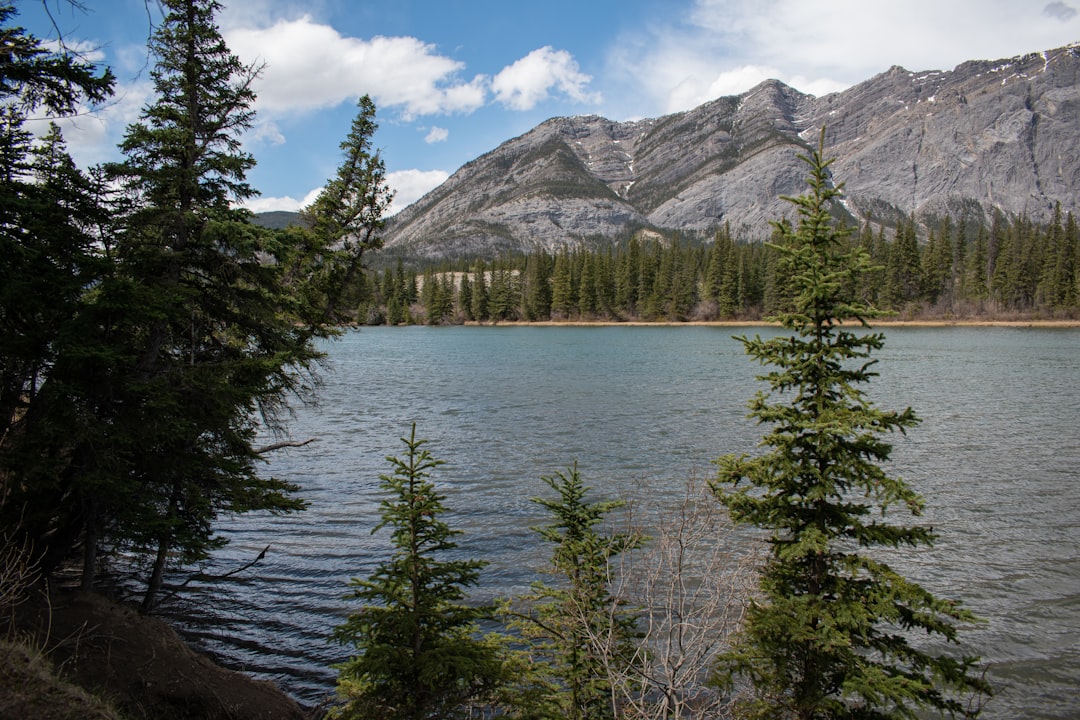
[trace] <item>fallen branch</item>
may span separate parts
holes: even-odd
[[[318,438],[310,438],[303,441],[282,441],[254,449],[255,454],[261,454],[288,447],[301,447],[313,442]]]
[[[175,596],[188,586],[192,581],[197,580],[205,582],[214,582],[226,579],[247,570],[256,564],[264,558],[270,547],[268,544],[258,555],[255,559],[240,567],[226,573],[218,575],[208,575],[200,572],[190,575],[184,582],[177,586],[171,588],[171,591],[158,602],[155,606],[160,605]]]

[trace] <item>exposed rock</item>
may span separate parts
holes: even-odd
[[[694,109],[660,118],[621,123],[595,116],[551,119],[462,167],[445,183],[391,219],[386,246],[419,256],[490,255],[509,249],[545,249],[622,237],[641,228],[709,234],[726,222],[744,237],[768,234],[768,222],[792,212],[780,196],[801,193],[806,171],[796,154],[816,144],[821,126],[827,127],[826,146],[836,176],[845,183],[849,209],[859,221],[869,217],[888,222],[912,213],[923,222],[964,208],[982,221],[996,211],[1048,220],[1056,203],[1075,214],[1080,192],[1080,47],[1070,47],[994,62],[967,62],[950,71],[912,72],[896,67],[843,92],[815,99],[772,79],[739,96],[719,98]]]

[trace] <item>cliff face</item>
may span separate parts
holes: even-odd
[[[739,96],[721,98],[694,109],[661,118],[621,123],[594,116],[551,119],[461,168],[450,179],[391,220],[386,245],[418,256],[491,255],[507,249],[549,249],[620,237],[640,228],[708,233],[725,223],[744,236],[761,237],[770,232],[767,222],[792,213],[780,196],[802,193],[806,169],[795,155],[816,144],[821,127],[826,126],[826,150],[837,178],[845,183],[848,209],[859,220],[869,217],[888,222],[911,213],[924,220],[963,209],[982,219],[997,211],[1048,220],[1056,203],[1075,213],[1080,206],[1080,47],[1069,47],[996,62],[967,62],[950,71],[911,72],[896,67],[846,91],[819,98],[803,94],[777,81],[768,81]]]

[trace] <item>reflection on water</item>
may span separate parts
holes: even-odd
[[[245,573],[213,588],[198,588],[177,611],[192,615],[189,631],[203,648],[258,677],[274,680],[305,702],[317,703],[333,690],[333,665],[345,652],[325,639],[351,608],[343,596],[349,576],[366,576],[387,551],[387,538],[370,532],[377,521],[378,479],[412,421],[443,465],[435,477],[447,494],[448,522],[466,533],[461,539],[462,555],[488,560],[480,593],[487,598],[519,592],[531,582],[544,553],[528,528],[544,519],[529,498],[544,491],[539,478],[576,462],[598,495],[614,497],[646,486],[651,493],[679,492],[686,476],[710,474],[710,460],[727,452],[752,452],[762,433],[744,415],[761,369],[746,358],[730,329],[692,327],[582,328],[375,328],[354,332],[329,346],[331,362],[319,408],[300,408],[290,428],[293,439],[318,438],[308,446],[274,452],[265,471],[301,484],[310,510],[292,517],[251,516],[235,519],[222,532],[232,542],[215,557],[210,574],[241,567],[269,544],[267,558]],[[929,500],[925,518],[941,535],[936,546],[892,561],[895,566],[940,594],[962,600],[988,623],[963,633],[964,651],[982,655],[1000,692],[987,709],[986,718],[1076,718],[1080,711],[1080,430],[1080,332],[1030,329],[887,329],[887,341],[870,394],[883,409],[912,406],[924,421],[907,436],[895,438],[894,469]]]

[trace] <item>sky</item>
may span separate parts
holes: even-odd
[[[379,128],[373,139],[396,195],[391,212],[396,212],[441,183],[463,165],[552,117],[596,114],[617,121],[660,116],[691,108],[717,97],[742,93],[771,77],[815,96],[841,91],[897,65],[912,71],[949,70],[967,60],[995,60],[1080,43],[1080,0],[495,0],[223,0],[217,23],[229,47],[244,63],[264,66],[257,82],[256,121],[242,141],[258,163],[247,179],[262,195],[246,205],[255,211],[301,209],[335,175],[360,96],[368,94],[376,104]],[[16,0],[16,22],[44,41],[62,34],[65,44],[112,68],[118,79],[116,96],[109,104],[62,123],[72,156],[83,166],[121,158],[116,148],[126,128],[153,99],[147,38],[162,16],[157,0]]]

